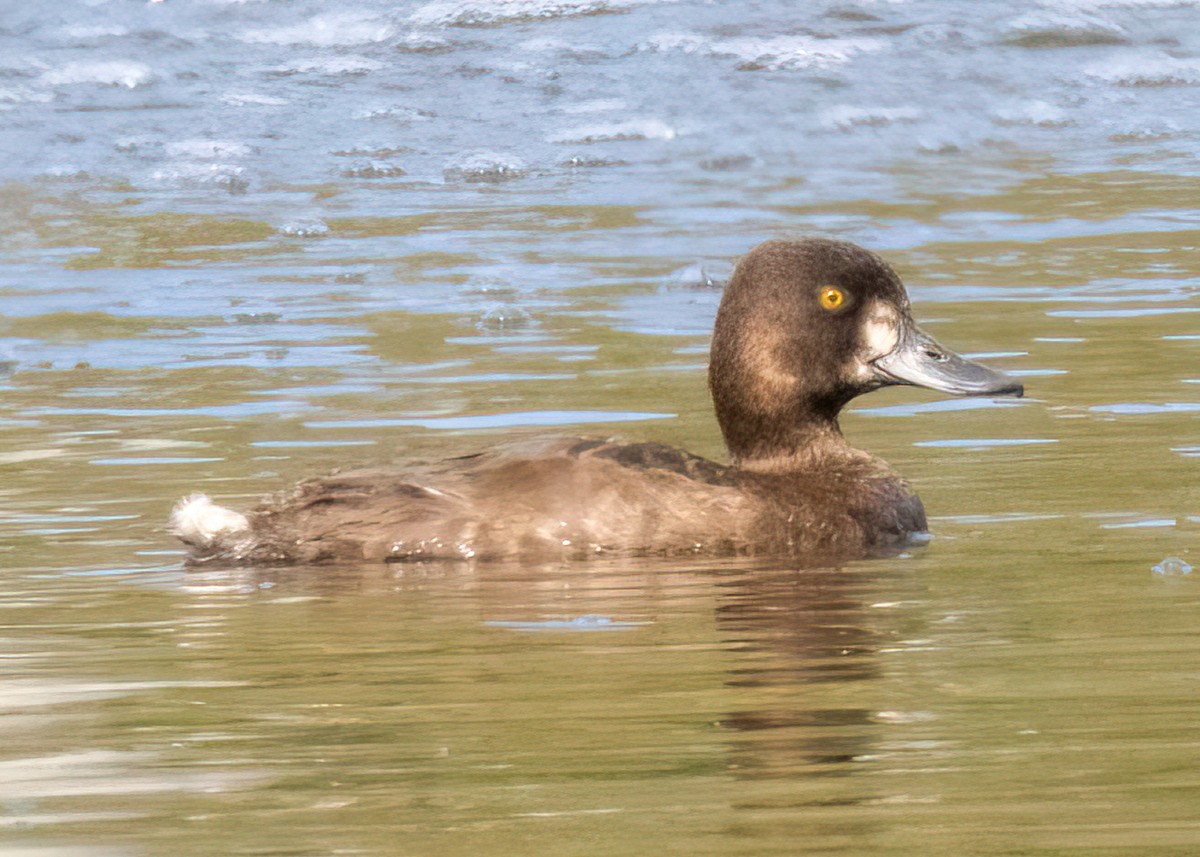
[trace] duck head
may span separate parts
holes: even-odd
[[[759,245],[741,260],[726,288],[715,321],[708,378],[716,415],[733,460],[742,467],[775,467],[824,443],[842,442],[836,418],[845,404],[855,397],[887,385],[916,385],[955,395],[1021,396],[1024,388],[1008,376],[967,359],[942,346],[915,324],[903,284],[891,267],[878,256],[849,242],[810,238],[796,241],[772,241]]]

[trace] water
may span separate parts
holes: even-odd
[[[451,854],[1195,854],[1198,850],[1197,575],[1173,571],[1195,564],[1200,264],[1200,10],[1195,2],[637,2],[633,0],[457,0],[431,3],[111,2],[70,5],[30,2],[0,10],[0,731],[0,842],[8,855]],[[526,432],[575,431],[668,441],[712,457],[722,453],[703,383],[708,331],[730,260],[763,238],[809,232],[846,237],[884,252],[909,282],[919,320],[942,341],[1024,378],[1028,400],[947,402],[912,390],[886,390],[854,403],[845,431],[911,479],[927,504],[936,538],[911,556],[804,571],[746,562],[185,571],[163,521],[175,497],[200,488],[236,505],[337,466],[453,454]]]

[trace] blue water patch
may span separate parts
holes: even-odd
[[[60,523],[95,523],[136,519],[140,516],[133,514],[107,515],[73,514],[40,514],[18,513],[0,517],[0,524],[37,524]]]
[[[508,334],[502,336],[494,335],[464,336],[447,336],[444,340],[447,344],[462,345],[507,345],[524,342],[530,343],[539,342],[544,342],[550,339],[549,335],[543,333],[522,335]],[[460,366],[467,361],[454,361]]]
[[[1025,351],[994,351],[990,352],[964,352],[962,356],[970,360],[987,360],[1028,356],[1029,352]]]
[[[1048,311],[1045,315],[1053,317],[1084,319],[1091,318],[1131,318],[1200,312],[1200,307],[1179,307],[1163,308],[1141,308],[1094,310],[1062,310]]]
[[[1167,403],[1118,403],[1092,406],[1089,411],[1100,413],[1109,413],[1127,415],[1138,415],[1172,413],[1187,413],[1200,411],[1200,402],[1171,402]]]
[[[313,397],[345,395],[376,395],[381,393],[386,389],[382,385],[376,384],[348,381],[337,383],[249,390],[253,395],[268,396],[309,396]]]
[[[599,351],[599,345],[571,345],[565,344],[543,345],[507,345],[494,347],[493,350],[498,353],[564,355],[592,355]]]
[[[405,379],[407,383],[420,384],[437,384],[502,383],[526,381],[545,381],[574,380],[579,376],[574,373],[544,373],[494,372],[469,375],[428,377],[429,378],[415,377]]]
[[[215,457],[193,458],[165,457],[128,457],[124,458],[103,458],[90,460],[88,464],[108,466],[147,466],[208,463],[223,461],[223,458]]]
[[[1012,438],[1003,438],[1001,439],[945,439],[916,442],[912,445],[919,447],[948,448],[958,448],[971,450],[1028,445],[1051,444],[1059,443],[1058,439]]]
[[[1127,529],[1150,528],[1162,528],[1175,527],[1177,523],[1176,518],[1152,518],[1101,525],[1102,529]]]
[[[906,417],[932,413],[956,412],[961,411],[1000,408],[1019,407],[1033,400],[1024,400],[971,398],[969,399],[951,399],[872,408],[854,409],[853,413],[875,416],[891,416]]]
[[[51,407],[31,408],[21,413],[25,416],[105,416],[135,418],[192,415],[233,419],[247,417],[276,414],[281,412],[311,410],[314,406],[306,402],[291,400],[277,400],[266,402],[247,402],[222,406],[205,406],[189,408],[59,408]]]
[[[1034,522],[1060,519],[1066,516],[1059,514],[1040,514],[1014,512],[986,515],[933,516],[929,520],[940,523],[946,523],[972,525],[999,523]]]
[[[177,562],[172,564],[143,567],[122,566],[79,570],[67,570],[64,575],[70,577],[122,577],[140,575],[160,575],[165,573],[175,575],[180,572],[180,566]]]
[[[626,422],[675,418],[677,414],[616,411],[563,411],[549,410],[449,417],[437,417],[334,421],[317,421],[304,423],[307,428],[358,428],[417,427],[432,429],[479,429],[524,426],[560,426],[578,424]]]
[[[487,620],[483,623],[487,626],[522,632],[582,632],[609,631],[625,631],[652,624],[647,622],[635,622],[617,621],[606,616],[595,614],[589,614],[565,620],[520,621],[500,620]]]
[[[268,441],[255,441],[249,444],[253,447],[268,448],[313,448],[336,447],[348,447],[373,445],[377,441],[366,439],[361,440],[290,440]]]

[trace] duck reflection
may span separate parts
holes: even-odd
[[[730,743],[729,769],[739,777],[847,776],[855,772],[854,762],[869,756],[879,738],[880,724],[874,709],[846,703],[861,701],[865,694],[847,692],[843,685],[880,679],[882,672],[879,654],[891,637],[870,608],[880,589],[896,585],[880,578],[898,577],[898,570],[885,568],[870,571],[839,569],[759,570],[720,581],[715,618],[724,644],[738,655],[738,664],[728,672],[727,686],[752,690],[741,698],[753,704],[730,711],[719,724],[740,737]]]
[[[885,655],[904,634],[899,611],[878,609],[879,603],[912,599],[913,576],[904,559],[892,558],[838,568],[808,569],[712,562],[683,567],[650,561],[565,565],[481,564],[440,562],[288,569],[248,568],[189,572],[194,597],[208,607],[251,606],[255,637],[273,634],[275,656],[294,649],[302,664],[310,649],[370,652],[363,666],[339,656],[338,670],[352,687],[357,671],[382,656],[385,671],[410,683],[413,675],[439,677],[420,691],[427,704],[485,711],[487,742],[503,765],[523,742],[532,716],[550,739],[517,755],[526,763],[544,753],[545,770],[610,763],[626,747],[628,768],[695,770],[698,746],[708,747],[699,764],[711,774],[744,779],[792,781],[783,800],[804,800],[793,785],[803,779],[845,777],[865,771],[864,761],[878,756],[896,731],[880,710],[889,708]],[[277,624],[260,606],[265,601],[286,606]],[[601,757],[587,736],[595,731],[608,737]],[[837,800],[871,800],[855,785]],[[304,615],[305,635],[296,634],[297,614]],[[218,610],[227,623],[242,611]],[[436,729],[455,733],[458,727],[439,722]]]

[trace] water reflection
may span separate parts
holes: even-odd
[[[426,703],[451,710],[472,699],[460,725],[439,724],[446,742],[463,728],[483,729],[497,750],[476,760],[481,764],[513,765],[511,734],[527,716],[557,738],[535,759],[522,749],[517,780],[562,766],[577,768],[603,762],[580,744],[581,734],[610,734],[617,745],[629,739],[621,719],[650,707],[670,722],[682,716],[698,725],[706,720],[724,734],[717,757],[705,756],[705,765],[739,779],[849,776],[862,771],[907,714],[861,706],[861,696],[841,690],[848,684],[877,683],[884,675],[882,656],[902,636],[881,599],[912,595],[912,575],[903,558],[869,564],[866,568],[794,569],[750,563],[680,567],[658,562],[609,562],[569,567],[431,563],[335,569],[209,569],[189,574],[184,589],[191,604],[192,624],[180,642],[190,648],[224,649],[245,625],[238,613],[279,607],[304,610],[311,615],[343,614],[365,600],[390,602],[390,614],[372,609],[356,628],[310,628],[308,640],[295,640],[281,625],[275,651],[311,651],[314,645],[345,651],[379,650],[380,645],[411,653],[391,668],[433,683],[416,692]],[[685,674],[667,680],[664,672],[694,645],[712,646],[722,665],[684,695]],[[676,642],[681,621],[691,626],[706,613],[716,632],[713,642]],[[516,684],[483,688],[474,683],[499,667],[505,676],[538,675],[541,690]],[[664,679],[661,702],[645,698],[647,677],[624,671],[630,657]],[[658,733],[652,755],[662,761],[689,752]],[[554,699],[550,711],[531,706],[530,693]],[[418,642],[422,628],[439,627],[440,641]],[[644,762],[628,758],[623,764],[640,768]],[[396,690],[406,697],[418,689]]]
[[[141,802],[151,797],[175,793],[211,795],[246,789],[264,782],[266,775],[243,764],[209,768],[194,766],[187,754],[152,741],[138,749],[111,749],[109,740],[93,746],[88,738],[94,725],[103,719],[101,703],[117,704],[162,694],[202,694],[208,689],[237,686],[229,682],[181,681],[108,681],[92,679],[46,677],[53,671],[42,669],[37,677],[0,679],[0,732],[8,749],[0,763],[0,826],[16,829],[132,820],[144,817],[150,809]],[[31,641],[3,640],[5,652],[36,645]],[[172,748],[181,748],[201,737],[176,734]],[[46,659],[46,652],[28,655],[26,662]]]
[[[758,689],[752,698],[765,706],[731,711],[721,719],[721,727],[742,734],[728,745],[728,767],[739,778],[814,776],[850,776],[857,760],[871,753],[880,736],[878,725],[869,709],[832,703],[840,695],[820,686],[878,679],[880,672],[879,650],[886,636],[868,614],[872,577],[839,569],[803,570],[767,569],[716,581],[716,619],[724,646],[738,655],[737,664],[727,671],[727,686]]]
[[[778,844],[800,837],[849,854],[897,835],[908,845],[894,853],[922,853],[906,824],[943,824],[960,836],[1014,789],[1014,759],[1054,763],[1034,779],[1045,790],[1070,780],[1074,756],[1086,752],[1090,766],[1125,733],[1086,719],[1087,678],[1066,681],[1057,670],[1103,645],[1102,612],[1079,584],[1064,590],[1038,575],[1030,550],[1005,553],[994,546],[1016,523],[1000,519],[980,536],[965,515],[937,523],[947,538],[917,555],[829,569],[793,569],[753,562],[679,564],[622,561],[538,566],[423,563],[333,568],[215,569],[119,580],[73,576],[74,623],[62,624],[62,607],[11,592],[1,603],[33,620],[58,620],[56,646],[45,633],[4,644],[18,677],[0,690],[12,707],[4,724],[12,741],[0,767],[18,786],[0,792],[5,817],[71,838],[103,832],[109,842],[176,841],[167,829],[185,817],[187,834],[232,853],[251,829],[316,852],[337,846],[389,854],[362,831],[405,837],[424,853],[517,853],[570,836],[596,835],[629,845],[707,834],[731,850],[747,835]],[[1027,518],[1020,523],[1038,546],[1047,532],[1088,540],[1102,521]],[[1180,652],[1183,614],[1122,596],[1136,622],[1170,620]],[[1156,642],[1126,633],[1114,647],[1128,665],[1164,657]],[[1185,712],[1184,662],[1177,662],[1168,702]],[[1185,608],[1195,602],[1181,584],[1173,595]],[[1087,800],[1110,800],[1111,785]],[[1058,803],[1042,821],[1053,830]],[[1057,632],[1065,650],[1044,643]],[[1154,685],[1150,675],[1128,693]]]

